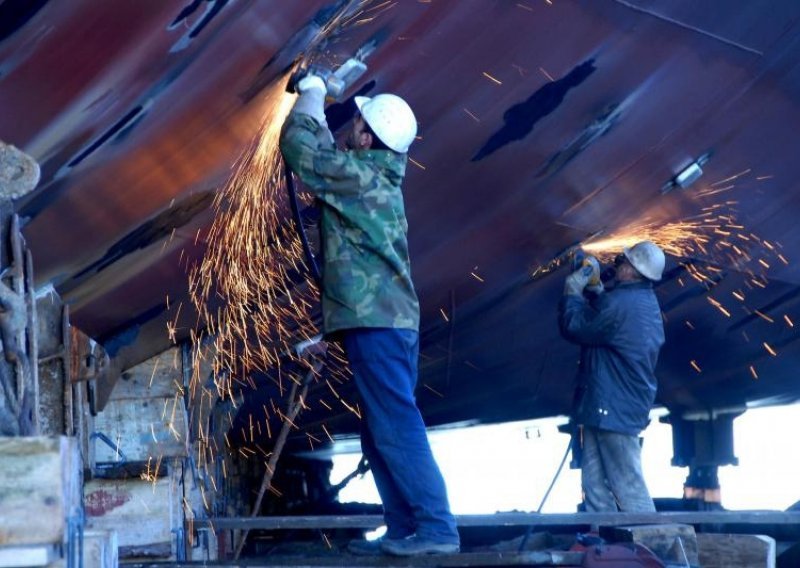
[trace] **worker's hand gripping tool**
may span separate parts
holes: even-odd
[[[301,65],[290,77],[286,88],[287,92],[296,93],[298,83],[304,78],[310,75],[314,75],[321,78],[325,84],[327,97],[334,100],[338,100],[346,90],[366,72],[367,68],[366,64],[358,58],[354,57],[349,59],[334,71],[317,64]]]

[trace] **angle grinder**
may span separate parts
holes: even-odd
[[[353,57],[346,61],[334,71],[317,64],[312,64],[300,67],[291,75],[287,83],[286,91],[292,93],[296,93],[296,87],[299,81],[311,74],[320,77],[325,83],[327,90],[327,97],[334,100],[338,100],[350,86],[354,84],[367,70],[366,64],[358,58]]]

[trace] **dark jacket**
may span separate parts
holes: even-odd
[[[582,296],[565,295],[560,303],[559,320],[562,335],[568,340],[582,346],[578,382],[579,391],[573,418],[575,423],[624,434],[637,435],[646,427],[657,389],[657,381],[654,373],[660,349],[664,342],[664,332],[661,311],[651,283],[647,282],[620,283],[612,290],[591,301]]]

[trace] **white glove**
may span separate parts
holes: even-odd
[[[322,78],[313,74],[308,74],[296,84],[297,93],[304,94],[310,91],[318,90],[323,96],[326,94],[327,90],[326,84]]]
[[[311,117],[320,125],[327,128],[327,124],[324,109],[325,96],[327,91],[324,81],[319,77],[310,73],[296,84],[296,90],[301,94],[294,106],[294,111]]]
[[[588,284],[593,272],[593,266],[583,266],[568,276],[565,283],[564,295],[570,295],[581,296],[584,290]]]
[[[605,290],[604,286],[600,278],[601,267],[598,260],[593,256],[588,256],[582,261],[586,265],[591,266],[592,270],[588,284],[585,289],[588,292],[598,295],[602,294]]]

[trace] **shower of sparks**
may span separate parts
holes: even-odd
[[[280,129],[294,101],[294,96],[284,92],[281,85],[276,85],[268,95],[270,103],[258,139],[236,166],[234,173],[214,202],[216,214],[208,239],[208,247],[205,257],[190,273],[190,289],[192,301],[207,323],[215,355],[213,367],[218,394],[232,396],[235,383],[245,385],[252,371],[266,371],[279,366],[281,355],[292,352],[291,345],[314,336],[318,331],[312,320],[309,308],[315,302],[316,286],[308,277],[304,286],[294,286],[290,274],[293,270],[307,273],[301,246],[292,226],[283,221],[285,214],[283,195],[282,162],[278,146]]]
[[[616,232],[609,236],[583,244],[582,247],[586,252],[608,260],[623,250],[639,242],[646,240],[652,241],[663,249],[666,253],[679,257],[689,257],[694,255],[712,240],[711,234],[714,230],[725,226],[717,221],[704,218],[699,218],[659,224],[655,223],[647,223],[628,227]]]
[[[205,507],[209,504],[206,494],[224,486],[219,472],[224,479],[237,460],[260,459],[252,446],[265,453],[256,442],[272,439],[271,420],[298,428],[282,409],[287,401],[270,399],[261,412],[241,417],[247,427],[229,432],[244,390],[258,387],[256,381],[270,380],[274,383],[281,398],[286,397],[292,380],[296,383],[297,355],[294,346],[319,334],[314,310],[318,302],[318,290],[306,266],[300,238],[289,219],[283,173],[283,164],[278,145],[280,130],[294,102],[295,96],[285,92],[282,80],[269,88],[265,95],[263,121],[256,139],[236,164],[229,180],[217,195],[214,202],[215,217],[207,238],[207,250],[201,262],[189,268],[189,287],[191,302],[199,315],[197,328],[189,331],[193,347],[190,362],[193,372],[186,390],[192,404],[190,410],[194,423],[201,425],[193,452],[198,474],[211,482],[201,492]],[[209,420],[218,399],[228,400],[235,407],[218,421],[216,437],[209,429]],[[177,396],[170,410],[165,407],[165,422],[175,437]],[[341,383],[347,379],[343,365],[330,370],[330,375],[341,374],[342,378],[331,377]],[[179,305],[168,331],[174,337],[180,311]],[[251,447],[234,447],[229,434],[247,443]],[[341,361],[335,347],[329,347],[329,355]],[[297,402],[303,408],[310,407],[305,397]],[[205,384],[210,372],[213,384]]]

